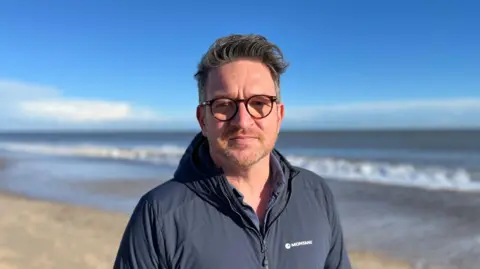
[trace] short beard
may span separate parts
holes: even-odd
[[[246,170],[253,166],[265,157],[271,153],[271,149],[266,148],[264,144],[265,140],[263,136],[257,134],[259,141],[263,147],[256,152],[249,155],[249,156],[238,159],[233,152],[234,146],[228,146],[228,139],[238,134],[248,134],[252,135],[252,133],[244,132],[236,126],[232,126],[226,129],[222,135],[221,138],[216,141],[219,147],[215,146],[216,150],[215,151],[224,157],[224,158],[229,164],[234,166],[242,170]]]
[[[233,164],[237,167],[243,170],[244,170],[248,169],[257,163],[269,154],[270,154],[270,151],[263,149],[260,151],[258,151],[251,155],[241,159],[236,158],[229,149],[230,148],[227,148],[223,150],[223,155]]]

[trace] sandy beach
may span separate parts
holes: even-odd
[[[112,268],[118,245],[130,214],[130,202],[138,200],[141,194],[165,180],[169,176],[155,166],[144,166],[121,162],[101,162],[97,160],[28,157],[0,158],[0,269],[43,268],[47,269],[62,268]],[[336,198],[347,244],[354,269],[434,269],[480,269],[480,192],[438,191],[363,182],[327,179]]]
[[[96,268],[100,269],[111,268],[118,244],[125,225],[128,219],[128,214],[124,214],[112,212],[105,212],[95,209],[45,201],[36,200],[6,193],[1,193],[0,198],[0,269],[9,269],[38,268],[47,269],[66,268],[73,269]],[[361,269],[399,269],[414,268],[405,263],[392,260],[369,253],[352,252],[351,255],[354,268]]]
[[[4,193],[0,195],[0,212],[1,216],[0,227],[0,269],[43,268],[111,268],[116,246],[118,242],[127,219],[125,215],[107,212],[101,212],[95,209],[85,208],[44,201],[38,201]]]

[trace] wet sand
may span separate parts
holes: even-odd
[[[65,268],[74,269],[95,268],[100,269],[112,268],[113,262],[121,235],[128,219],[128,214],[101,211],[96,209],[32,199],[6,193],[0,193],[0,269],[18,269],[22,268],[41,269],[56,269]],[[361,269],[408,269],[413,268],[409,264],[364,252],[351,252],[354,268]]]
[[[7,164],[7,160],[3,159],[0,159],[0,169],[4,169],[5,168]]]
[[[480,269],[480,193],[471,193],[448,191],[430,191],[421,189],[364,183],[328,181],[336,197],[343,224],[345,235],[352,250],[363,250],[367,249],[376,253],[408,261],[420,268],[437,265],[445,268],[464,269]]]

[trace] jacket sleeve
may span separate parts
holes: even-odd
[[[341,224],[335,200],[330,188],[324,182],[324,195],[329,218],[330,219],[331,235],[331,243],[329,252],[326,261],[324,269],[350,269],[352,268],[351,264],[345,245],[343,233]]]
[[[165,258],[165,250],[163,240],[161,225],[159,221],[158,211],[153,206],[151,201],[144,195],[137,204],[128,222],[119,246],[114,264],[113,269],[167,269]]]

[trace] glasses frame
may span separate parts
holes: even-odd
[[[274,103],[278,103],[278,97],[276,96],[264,95],[253,95],[248,98],[244,99],[235,99],[227,97],[218,97],[201,103],[200,106],[209,106],[210,108],[210,112],[215,118],[216,119],[223,122],[227,122],[233,119],[238,113],[239,107],[239,103],[243,103],[244,104],[247,111],[250,116],[255,119],[261,119],[265,118],[269,116],[273,110],[273,105]],[[232,116],[226,119],[218,119],[213,112],[212,104],[216,101],[221,99],[226,99],[232,101],[235,105],[235,111],[232,115]],[[264,97],[270,100],[270,110],[266,115],[261,117],[257,117],[253,116],[249,109],[247,105],[249,101],[253,98],[257,98],[255,97]]]

